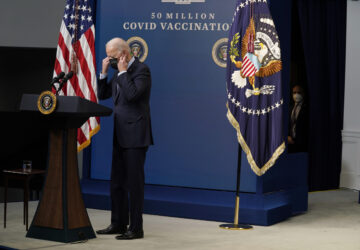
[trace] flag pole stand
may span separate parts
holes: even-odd
[[[238,224],[239,214],[239,192],[240,184],[241,164],[241,158],[242,150],[240,145],[238,145],[238,159],[237,174],[236,193],[235,212],[234,219],[234,223],[232,224],[221,224],[219,227],[223,229],[234,230],[245,230],[252,229],[254,228],[250,225],[246,224]]]

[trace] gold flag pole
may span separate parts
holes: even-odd
[[[241,156],[242,150],[240,144],[238,147],[238,161],[237,174],[236,193],[235,212],[234,219],[234,223],[232,224],[221,224],[219,227],[223,229],[234,230],[246,230],[254,228],[250,225],[246,224],[240,224],[238,223],[239,219],[239,200],[240,202],[239,193],[240,184],[241,164]]]

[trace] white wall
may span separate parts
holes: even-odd
[[[66,1],[64,0],[0,0],[0,46],[9,47],[29,47],[52,48],[56,48],[58,39],[59,31]]]
[[[343,147],[342,150],[342,168],[340,182],[340,186],[343,187],[360,190],[360,65],[360,30],[359,26],[360,22],[360,1],[356,1],[348,0],[347,4],[347,30],[346,53],[345,93],[344,114],[344,124],[342,134]]]

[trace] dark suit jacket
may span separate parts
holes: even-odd
[[[296,152],[306,152],[308,148],[308,138],[309,116],[308,107],[306,103],[304,103],[301,107],[296,122],[295,132],[296,134],[296,138],[293,138],[295,143],[293,145],[289,145],[289,151]],[[290,110],[289,125],[289,135],[291,135],[291,113],[294,107],[293,105]]]
[[[124,148],[132,148],[145,147],[153,144],[150,113],[150,105],[149,107],[151,84],[151,76],[149,68],[144,64],[140,62],[137,57],[128,69],[127,72],[118,76],[119,71],[115,72],[111,80],[108,83],[107,78],[98,81],[98,98],[101,100],[112,97],[114,102],[114,134],[120,146]]]

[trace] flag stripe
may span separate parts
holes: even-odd
[[[70,54],[65,42],[64,36],[64,34],[66,38],[66,32],[62,29],[64,29],[64,23],[62,23],[61,27],[61,31],[59,35],[58,47],[60,50],[58,49],[58,54],[62,52],[62,56],[64,60],[65,64],[61,66],[65,66],[66,65],[69,69],[70,67],[70,58],[69,60]]]
[[[255,74],[257,70],[255,66],[252,61],[251,61],[247,55],[244,58],[242,67],[241,69],[242,73],[245,77],[249,77],[255,75]]]
[[[90,72],[96,72],[95,54],[94,35],[94,30],[93,25],[90,31],[90,29],[86,32],[84,33],[86,40],[84,38],[80,40],[83,45],[83,47],[86,47],[86,52],[85,54],[87,58],[88,66],[90,70]],[[97,102],[97,79],[95,74],[91,74],[91,82],[92,88],[95,94],[94,97],[96,99],[92,100]]]
[[[248,71],[253,69],[252,65],[250,64],[246,65],[245,64],[244,71],[245,75]]]
[[[248,75],[250,72],[254,70],[254,69],[253,65],[248,65],[245,69],[244,75]]]
[[[76,52],[78,59],[80,64],[81,70],[85,79],[84,83],[86,83],[87,87],[88,88],[84,88],[89,92],[89,96],[87,96],[87,99],[89,99],[93,101],[96,101],[97,99],[91,85],[92,80],[91,79],[91,74],[90,70],[88,66],[88,62],[83,52],[83,47],[86,48],[86,45],[76,47],[78,48]],[[80,43],[79,41],[76,43]],[[81,37],[80,41],[82,39]]]
[[[91,31],[93,32],[85,32],[85,36],[88,42],[91,52],[92,58],[93,60],[94,72],[96,72],[96,68],[95,53],[95,31],[94,24],[91,28]]]
[[[70,54],[72,51],[72,49],[68,50],[70,49],[66,46],[65,41],[66,39],[64,38],[62,33],[60,33],[59,38],[59,45],[60,49],[61,49],[65,64],[63,65],[62,66],[63,71],[66,72],[64,68],[66,68],[63,66],[67,66],[67,70],[71,68],[70,59]],[[76,75],[74,75],[70,81],[69,81],[73,88],[77,96],[84,98],[84,94],[81,91],[78,85],[78,80]],[[64,32],[67,37],[69,36],[66,30]],[[66,88],[67,88],[67,84],[63,87]],[[72,46],[69,47],[72,48]]]
[[[249,66],[247,70],[245,71],[245,75],[248,76],[249,76],[253,73],[255,72],[255,68],[253,66]]]

